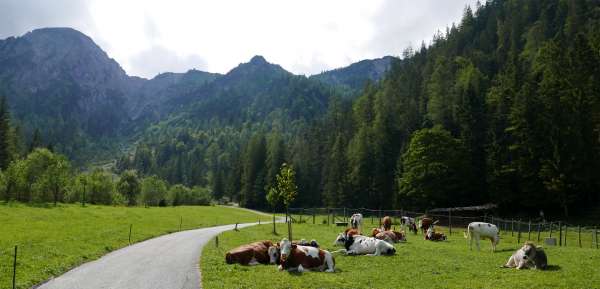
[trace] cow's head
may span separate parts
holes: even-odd
[[[402,241],[406,241],[405,235],[404,231],[402,232],[393,231],[394,235],[396,236],[397,240]]]
[[[273,264],[279,264],[280,252],[279,244],[278,244],[274,246],[270,246],[268,249],[268,254],[270,259],[270,263]]]
[[[349,236],[345,239],[344,246],[346,250],[350,250],[350,248],[354,243],[354,236]]]
[[[521,249],[524,253],[523,259],[529,259],[533,260],[535,258],[536,250],[536,246],[531,242],[526,242],[522,248]]]
[[[342,246],[345,244],[346,239],[347,239],[345,234],[341,233],[337,236],[337,237],[333,244],[335,247],[335,245]]]
[[[285,263],[285,262],[289,257],[293,248],[297,246],[295,245],[293,245],[289,239],[285,238],[280,242],[280,260],[282,264]]]

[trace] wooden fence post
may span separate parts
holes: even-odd
[[[519,219],[518,224],[518,242],[516,243],[520,244],[521,242],[521,222]]]
[[[537,236],[537,242],[540,242],[541,228],[541,223],[538,223],[538,227],[537,232],[538,233]]]
[[[215,238],[215,245],[217,249],[219,247],[219,243],[218,234]]]
[[[566,224],[565,223],[564,239],[564,245],[566,248],[567,244],[567,239],[568,225]]]
[[[299,224],[300,223],[302,223],[302,217],[304,213],[304,208],[302,208],[300,212]]]
[[[275,212],[273,215],[273,223],[272,221],[273,225],[273,233],[274,235],[278,234],[276,232],[276,221]]]
[[[580,248],[582,247],[581,240],[581,226],[578,226],[578,243]]]
[[[597,228],[595,225],[594,230],[594,236],[596,247],[597,250],[599,246],[598,245],[598,239],[597,232]]]
[[[129,237],[129,245],[131,245],[131,240],[132,228],[132,224],[130,224]]]
[[[514,237],[514,219],[511,219],[511,237]]]
[[[179,231],[183,230],[182,229],[182,216],[180,216],[180,217]]]
[[[562,246],[562,225],[561,221],[558,222],[559,232],[559,246]]]
[[[452,235],[452,219],[451,210],[450,208],[448,213],[449,219],[449,224],[448,222],[449,226],[448,224],[449,228],[449,235]]]
[[[12,284],[12,288],[15,289],[16,287],[16,277],[17,259],[18,247],[16,244],[14,250],[13,268]]]
[[[288,223],[288,238],[290,241],[293,240],[292,237],[292,224],[291,219]]]
[[[531,240],[531,220],[529,220],[528,225],[528,240]]]
[[[552,222],[550,222],[549,225],[550,226],[549,237],[552,238],[553,227],[552,226]]]
[[[316,214],[315,215],[315,210],[314,207],[312,211],[313,225],[315,224],[315,220]]]

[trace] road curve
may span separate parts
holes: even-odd
[[[50,280],[36,288],[43,289],[177,289],[201,289],[199,265],[199,259],[203,246],[221,232],[233,229],[235,225],[220,226],[184,231],[170,234],[151,239],[114,251],[97,260],[83,264],[60,276]],[[257,223],[238,224],[239,228],[255,225]]]

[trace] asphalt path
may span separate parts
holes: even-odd
[[[233,229],[235,225],[220,226],[184,231],[170,234],[147,240],[112,252],[94,261],[86,263],[74,269],[39,286],[40,289],[174,289],[196,289],[201,288],[201,279],[199,267],[199,262],[202,249],[211,239],[222,232]],[[255,225],[255,223],[238,224],[238,228]]]

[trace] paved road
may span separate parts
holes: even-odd
[[[39,289],[171,289],[196,289],[201,288],[200,280],[199,259],[203,246],[218,234],[224,231],[233,229],[234,225],[222,226],[184,231],[163,236],[141,242],[110,253],[95,261],[86,263],[68,272],[41,285]],[[256,223],[240,224],[239,228],[253,225]]]

